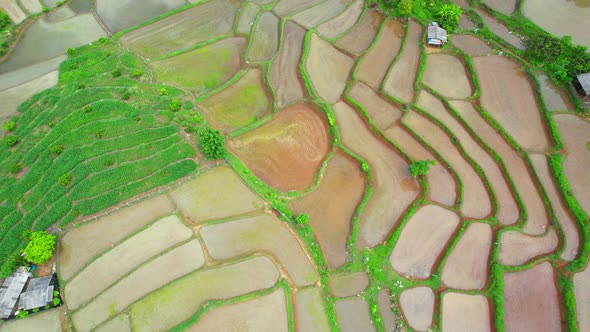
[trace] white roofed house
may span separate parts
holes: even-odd
[[[427,41],[429,46],[442,46],[447,43],[447,32],[445,29],[441,28],[439,24],[437,22],[433,22],[427,26]]]
[[[585,106],[590,107],[590,73],[585,73],[579,75],[573,79],[572,83],[581,101]]]
[[[0,319],[6,319],[14,317],[19,310],[31,310],[44,307],[50,304],[53,308],[54,290],[57,290],[57,278],[53,275],[36,278],[31,278],[32,274],[28,272],[21,266],[18,270],[5,280],[0,291]]]
[[[31,277],[31,273],[27,272],[26,273],[24,269],[20,268],[5,280],[0,289],[0,319],[4,319],[8,318],[13,315],[16,308],[17,303],[22,291],[25,287],[30,277]]]

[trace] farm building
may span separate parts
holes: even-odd
[[[56,285],[56,280],[53,275],[37,278],[31,278],[31,273],[25,271],[22,267],[5,280],[0,291],[0,319],[6,319],[14,315],[17,310],[30,310],[44,307],[48,304],[52,303],[53,297],[53,292]]]
[[[0,287],[0,318],[3,319],[9,318],[13,313],[16,307],[18,300],[23,289],[25,288],[26,284],[31,276],[31,273],[27,272],[21,267],[14,273],[4,281],[1,289]]]
[[[584,73],[586,74],[581,74],[576,77],[573,81],[573,85],[577,92],[580,97],[582,103],[586,104],[588,107],[590,104],[590,73]]]
[[[427,30],[428,34],[427,35],[427,39],[428,45],[435,46],[440,46],[444,45],[447,41],[447,32],[445,29],[441,28],[439,24],[436,22],[432,22],[432,23],[428,25]]]

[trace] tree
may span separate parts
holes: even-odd
[[[444,28],[452,32],[458,27],[461,15],[462,15],[462,10],[460,6],[454,3],[444,3],[440,8],[436,16],[438,21],[442,26]]]
[[[223,159],[226,155],[227,152],[225,146],[225,137],[217,130],[208,127],[204,127],[199,131],[198,136],[198,141],[199,147],[201,151],[207,159]]]
[[[413,0],[400,0],[398,4],[398,9],[401,15],[405,16],[410,15],[413,9]]]
[[[0,31],[2,31],[9,27],[11,24],[12,26],[12,22],[9,17],[4,11],[0,10]]]
[[[411,163],[409,167],[410,174],[415,178],[417,177],[426,175],[428,171],[429,171],[431,166],[436,164],[436,160],[419,160],[421,161],[416,161]]]
[[[55,248],[56,240],[56,236],[42,231],[39,232],[32,232],[30,236],[30,241],[27,245],[24,250],[24,258],[28,261],[35,264],[42,264],[49,260],[52,256]]]

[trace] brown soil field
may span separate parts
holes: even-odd
[[[109,318],[117,314],[134,302],[153,291],[201,267],[205,263],[204,255],[198,240],[194,240],[174,249],[143,266],[102,293],[86,306],[72,314],[72,321],[77,331],[88,331],[94,328]]]
[[[492,206],[487,192],[482,180],[471,166],[466,161],[446,134],[436,125],[414,112],[409,112],[402,120],[405,125],[413,130],[447,161],[460,178],[463,184],[463,200],[461,208],[462,213],[468,217],[482,219],[488,216],[491,212]]]
[[[188,89],[198,95],[203,94],[228,81],[241,69],[241,54],[246,45],[245,38],[231,37],[206,46],[162,60],[156,61],[151,63],[155,75],[160,82]]]
[[[330,267],[334,269],[345,263],[347,257],[346,242],[350,232],[352,216],[361,200],[365,191],[365,178],[360,169],[360,164],[340,151],[337,151],[330,160],[317,190],[303,197],[296,199],[290,203],[290,207],[297,215],[305,213],[310,217],[309,223],[317,237],[323,253]]]
[[[329,278],[328,283],[332,294],[337,297],[345,297],[357,295],[367,288],[369,284],[369,280],[366,272],[355,272],[353,273],[342,273],[333,275]]]
[[[383,24],[381,28],[374,44],[368,52],[361,59],[355,73],[357,78],[364,82],[372,88],[378,90],[392,62],[395,58],[399,51],[401,46],[404,34],[404,28],[402,22],[394,19],[388,19]]]
[[[280,275],[273,262],[265,256],[259,256],[237,262],[195,272],[161,288],[157,291],[145,297],[133,305],[130,312],[133,329],[137,331],[166,331],[191,317],[208,301],[227,299],[259,290],[270,288],[276,283]]]
[[[450,99],[463,99],[469,97],[472,93],[472,89],[471,84],[468,78],[469,76],[467,69],[460,59],[456,56],[445,54],[430,54],[428,58],[425,70],[422,79],[425,84]]]
[[[313,6],[324,1],[319,0],[279,0],[277,4],[273,7],[273,11],[278,15],[282,17],[282,16],[286,16],[291,13],[299,10]]]
[[[12,21],[14,24],[18,24],[26,19],[26,15],[23,11],[18,4],[16,0],[3,0],[0,4],[0,9],[6,13]]]
[[[263,75],[260,69],[251,69],[237,81],[227,88],[218,93],[208,97],[199,103],[199,107],[203,114],[212,124],[216,128],[226,134],[240,128],[256,122],[269,109],[269,102],[267,98],[263,81]]]
[[[0,91],[0,100],[2,100],[2,105],[0,108],[0,121],[7,120],[17,114],[17,109],[20,104],[28,99],[35,94],[49,88],[56,86],[58,79],[58,71],[54,70],[44,75],[30,81],[17,86]]]
[[[524,203],[528,215],[528,219],[523,229],[526,233],[536,235],[544,233],[549,222],[548,216],[542,199],[537,189],[531,173],[524,162],[520,157],[512,148],[478,113],[469,102],[451,102],[452,106],[477,134],[482,140],[490,145],[498,154],[502,159]]]
[[[321,289],[316,287],[311,287],[296,291],[295,310],[296,324],[299,331],[310,331],[327,332],[331,331],[329,322],[325,310]]]
[[[488,272],[488,262],[492,240],[492,231],[490,225],[483,223],[472,223],[463,234],[444,264],[441,275],[441,279],[448,287],[457,289],[468,290],[482,289],[486,284]]]
[[[579,331],[590,331],[590,315],[587,313],[590,312],[590,267],[587,266],[583,271],[575,274],[573,278],[574,290],[576,302],[576,308],[578,323]]]
[[[567,148],[567,157],[563,165],[564,172],[568,179],[573,193],[582,207],[588,213],[590,213],[590,176],[588,176],[588,165],[590,165],[590,150],[586,147],[590,140],[590,123],[582,120],[573,115],[555,115],[554,118],[558,126],[559,131],[564,142]]]
[[[307,29],[314,27],[320,23],[330,20],[335,17],[342,13],[350,2],[349,0],[329,0],[307,9],[303,11],[297,13],[291,17],[291,19]]]
[[[471,295],[455,293],[445,293],[442,298],[442,331],[475,331],[482,332],[491,331],[490,309],[487,298],[482,295]]]
[[[426,176],[428,183],[428,197],[432,200],[448,206],[453,206],[456,201],[456,185],[455,180],[446,168],[439,161],[434,165],[432,165],[430,170]],[[389,129],[384,132],[385,136],[397,144],[415,160],[437,160],[434,156],[406,131],[401,127],[397,126]]]
[[[240,2],[236,0],[213,0],[170,16],[126,34],[120,38],[120,42],[148,59],[155,58],[177,50],[181,50],[223,34],[229,33],[232,29],[234,20],[240,6]]]
[[[266,11],[259,17],[250,39],[250,43],[245,57],[247,62],[256,62],[265,61],[271,59],[278,50],[280,37],[280,19],[271,12]]]
[[[186,331],[193,332],[226,331],[262,331],[285,332],[289,331],[288,325],[287,308],[285,297],[283,289],[278,289],[272,293],[242,302],[227,305],[211,309],[201,316],[196,324],[188,328]]]
[[[66,285],[64,294],[68,300],[68,309],[74,310],[112,284],[135,267],[170,247],[188,239],[193,234],[192,230],[182,224],[177,216],[169,216],[159,221],[115,247],[91,263]]]
[[[524,50],[525,47],[522,41],[518,36],[511,34],[507,27],[501,23],[491,15],[481,9],[475,9],[475,10],[483,20],[486,26],[495,34],[502,39],[507,43],[520,50]]]
[[[93,331],[100,332],[132,332],[128,316],[127,314],[121,314],[111,319],[108,323],[101,326]]]
[[[485,42],[478,38],[474,36],[470,35],[454,35],[451,43],[464,52],[471,56],[479,56],[486,55],[490,54],[492,50]]]
[[[199,232],[208,252],[213,259],[220,260],[249,255],[258,252],[267,252],[271,254],[282,264],[297,287],[301,287],[313,284],[318,280],[318,276],[306,252],[297,239],[290,231],[286,224],[277,219],[274,215],[266,214],[257,216],[204,226]]]
[[[361,20],[343,36],[336,41],[335,45],[345,50],[349,53],[357,56],[360,55],[368,49],[379,29],[379,27],[384,19],[383,15],[373,10],[367,10]]]
[[[484,3],[494,10],[495,10],[505,15],[509,15],[513,13],[515,9],[516,4],[516,0],[483,0]]]
[[[327,38],[334,38],[343,33],[352,27],[358,20],[363,11],[364,7],[364,0],[355,0],[343,13],[331,20],[322,24],[320,24],[317,30],[320,35]]]
[[[392,304],[391,303],[389,294],[387,290],[383,289],[379,291],[377,302],[379,309],[380,317],[381,317],[385,332],[393,332],[397,324],[396,318],[393,313],[391,309]]]
[[[158,197],[146,200],[121,210],[97,221],[83,225],[68,232],[64,236],[59,239],[58,262],[59,273],[62,280],[68,280],[73,274],[79,270],[94,257],[105,251],[143,227],[170,213],[175,209],[173,205],[166,196],[158,196]]]
[[[508,132],[524,149],[531,151],[545,151],[549,145],[545,129],[545,125],[536,103],[532,86],[527,76],[520,69],[517,64],[505,57],[499,56],[476,57],[473,60],[481,87],[481,101],[483,106]]]
[[[291,21],[287,21],[284,26],[280,53],[273,62],[270,71],[270,81],[276,97],[276,104],[279,109],[301,100],[305,94],[299,76],[299,64],[301,57],[304,37],[306,31]]]
[[[262,9],[257,5],[253,2],[248,2],[241,7],[239,14],[238,22],[236,26],[236,32],[240,34],[249,34],[251,30],[254,25],[257,16]]]
[[[502,171],[493,158],[484,150],[458,121],[452,116],[438,99],[429,93],[422,91],[420,95],[418,105],[425,110],[429,114],[440,121],[453,133],[468,155],[481,167],[491,186],[495,194],[495,198],[498,205],[497,217],[500,222],[505,225],[510,225],[515,223],[519,216],[519,208],[508,184],[503,175]]]
[[[351,107],[341,102],[333,106],[336,117],[336,122],[340,130],[342,142],[345,146],[363,158],[369,164],[373,177],[373,192],[361,216],[359,238],[357,242],[358,247],[374,246],[384,239],[396,224],[399,218],[403,212],[418,194],[418,186],[415,180],[410,176],[407,163],[391,149],[374,137]]]
[[[551,253],[556,250],[559,242],[556,232],[551,228],[545,236],[535,237],[528,236],[517,231],[509,231],[502,233],[500,240],[499,260],[503,265],[514,266],[522,265],[534,258]]]
[[[342,332],[356,332],[361,331],[368,332],[375,331],[375,329],[370,318],[368,305],[365,299],[361,297],[357,298],[351,298],[340,300],[335,303],[336,313],[339,326]]]
[[[383,130],[389,127],[402,116],[402,112],[400,108],[382,98],[378,93],[368,86],[361,82],[356,82],[351,89],[349,95],[353,99],[367,111],[367,113],[379,129]]]
[[[504,274],[504,325],[506,331],[531,331],[546,332],[561,331],[561,320],[553,269],[549,262],[545,262],[525,271],[509,273]]]
[[[244,184],[239,176],[230,167],[219,167],[210,170],[172,192],[170,196],[181,212],[193,223],[200,224],[206,221],[239,215],[262,209],[264,202],[258,197]]]
[[[320,97],[331,104],[336,102],[341,96],[350,72],[354,63],[353,59],[338,50],[328,42],[313,34],[310,41],[309,48],[309,53],[305,65],[305,69],[309,76],[315,90]]]
[[[568,208],[563,201],[561,194],[555,184],[545,155],[529,155],[542,184],[548,196],[556,216],[561,226],[565,240],[565,244],[562,244],[564,247],[560,257],[568,261],[574,260],[577,255],[580,243],[580,237],[577,222],[571,214]]]
[[[542,73],[539,73],[536,75],[541,89],[541,94],[545,103],[547,110],[552,111],[574,111],[575,107],[572,103],[568,94],[564,89],[558,87],[553,84],[548,76]]]
[[[399,273],[405,276],[420,278],[426,278],[430,277],[436,261],[450,239],[458,225],[459,221],[459,216],[452,212],[435,205],[428,205],[419,209],[410,219],[402,231],[390,257],[390,261],[394,269]],[[427,233],[423,230],[429,230]]]
[[[411,20],[402,52],[387,75],[383,84],[383,91],[388,94],[401,100],[408,103],[413,101],[414,97],[414,86],[418,67],[420,60],[421,49],[419,44],[422,34],[422,27],[414,21]]]
[[[470,30],[474,28],[474,23],[464,14],[462,15],[461,16],[459,22],[459,29],[468,30]],[[456,0],[455,2],[457,2]]]
[[[311,185],[329,149],[329,144],[326,125],[316,111],[303,104],[297,104],[278,113],[272,120],[253,130],[231,139],[227,143],[229,149],[237,155],[254,174],[271,186],[282,191],[303,190]]]
[[[426,287],[417,287],[415,288],[411,288],[401,293],[399,301],[402,312],[409,326],[418,331],[426,331],[431,326],[434,307],[434,294],[430,288]]]

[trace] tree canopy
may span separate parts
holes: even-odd
[[[30,241],[27,245],[24,250],[24,256],[26,260],[32,263],[37,264],[42,264],[49,260],[52,256],[55,248],[56,240],[56,236],[43,231],[38,232],[32,232],[30,235]]]

